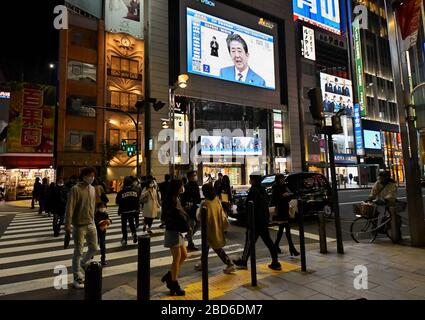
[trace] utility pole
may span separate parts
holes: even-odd
[[[391,0],[385,2],[387,16],[392,68],[398,108],[400,131],[402,142],[402,149],[405,172],[409,222],[411,241],[412,246],[425,246],[425,224],[422,191],[420,183],[420,175],[418,155],[419,154],[418,147],[417,131],[415,125],[414,108],[411,104],[411,96],[409,83],[406,51],[401,50],[398,38],[398,33],[397,22]]]

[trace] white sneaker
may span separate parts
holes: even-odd
[[[73,281],[73,287],[76,289],[83,289],[84,287],[84,280],[81,279],[77,279]]]
[[[228,265],[224,270],[223,268],[223,273],[226,274],[231,274],[235,272],[236,270],[234,265],[232,264],[233,265]]]

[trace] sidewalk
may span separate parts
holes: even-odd
[[[399,245],[393,245],[390,241],[380,240],[374,244],[357,244],[345,242],[345,255],[337,255],[335,245],[329,244],[329,254],[325,255],[319,253],[317,244],[307,246],[307,273],[301,273],[300,268],[300,259],[285,257],[281,259],[282,271],[277,272],[267,269],[268,260],[258,261],[258,287],[254,288],[250,287],[250,271],[238,271],[233,275],[224,275],[220,269],[210,270],[209,285],[210,299],[226,300],[348,300],[364,298],[371,300],[425,300],[425,249],[416,248]],[[186,297],[169,297],[165,286],[154,288],[151,293],[151,300],[202,300],[202,293],[201,272],[194,272],[193,274],[180,280],[182,286],[186,291]],[[136,279],[130,283],[105,293],[103,300],[136,300]],[[353,283],[358,274],[353,274],[356,266],[363,266],[367,267],[368,290],[356,290]]]

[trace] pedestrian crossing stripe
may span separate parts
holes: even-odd
[[[37,212],[31,215],[26,215],[17,220],[13,220],[9,227],[16,227],[20,229],[7,229],[4,237],[0,238],[0,296],[4,296],[26,292],[52,288],[55,280],[54,267],[65,266],[68,271],[68,282],[72,282],[72,260],[73,248],[63,249],[63,237],[54,238],[52,234],[52,218],[40,217]],[[107,260],[112,264],[103,270],[103,278],[132,273],[137,271],[137,245],[131,245],[131,239],[128,246],[123,247],[119,241],[122,239],[120,217],[110,210],[110,216],[114,222],[109,230],[106,238]],[[159,229],[160,221],[153,225],[151,243],[151,254],[158,257],[151,260],[151,268],[157,268],[171,265],[172,259],[168,249],[163,246],[163,229]],[[243,248],[241,244],[231,244],[225,247],[227,254],[234,254],[242,252]],[[200,260],[200,252],[188,253],[188,261]],[[201,245],[200,233],[194,236],[195,245]],[[209,257],[219,259],[211,249]],[[44,250],[33,254],[34,250]],[[42,241],[51,241],[46,243],[36,243]],[[7,253],[8,257],[1,257]],[[10,282],[17,277],[17,281]],[[141,216],[140,222],[144,221]],[[122,259],[125,262],[119,263]]]

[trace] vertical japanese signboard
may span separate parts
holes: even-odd
[[[10,107],[9,121],[7,139],[7,152],[12,153],[53,153],[54,139],[54,127],[55,115],[56,93],[54,87],[28,84],[21,84],[12,89]]]
[[[357,23],[353,23],[353,30],[354,54],[356,70],[357,88],[358,95],[358,99],[360,106],[360,113],[363,117],[367,115],[366,96],[364,78],[364,73],[362,53],[361,40],[360,28],[357,21]]]
[[[317,61],[316,60],[315,37],[313,29],[303,26],[303,57],[310,60],[315,61]]]
[[[361,114],[360,105],[355,103],[354,108],[354,131],[355,139],[356,151],[358,156],[364,156],[365,154],[362,127],[361,118]]]

